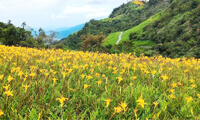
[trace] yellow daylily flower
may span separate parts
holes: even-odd
[[[166,75],[162,75],[161,77],[164,81],[168,79],[168,76]]]
[[[176,97],[172,94],[168,96],[172,99],[173,99]]]
[[[106,104],[106,106],[107,108],[112,100],[111,99],[107,99],[105,100]]]
[[[66,98],[62,96],[60,98],[56,98],[56,100],[60,102],[60,106],[62,107],[63,106],[65,101],[69,99],[67,98]]]
[[[3,87],[7,92],[8,90],[10,85],[7,85],[3,86]]]
[[[127,105],[126,102],[121,102],[120,106],[123,108],[124,112],[126,112],[127,108],[126,110]]]
[[[86,89],[90,87],[90,85],[86,84],[84,84],[84,89]]]
[[[9,75],[7,79],[9,83],[10,82],[14,79],[13,77]]]
[[[198,87],[194,84],[192,84],[191,86],[192,88],[196,88]]]
[[[173,83],[171,86],[173,87],[171,88],[176,88],[177,87],[177,83]]]
[[[119,105],[118,107],[114,107],[114,109],[115,113],[119,113],[123,110],[122,109]]]
[[[122,77],[117,77],[118,81],[118,84],[120,84],[123,79]]]
[[[27,85],[27,84],[22,86],[25,88],[25,93],[27,90],[30,86],[31,85]]]
[[[143,98],[141,97],[137,100],[135,101],[139,103],[137,104],[142,107],[143,109],[144,107],[144,105],[148,104],[146,103],[145,103]]]
[[[4,76],[2,75],[0,75],[0,80],[2,80]]]
[[[154,110],[158,105],[159,104],[156,100],[156,102],[153,102],[154,106]]]
[[[100,86],[102,82],[103,81],[99,80],[97,82],[98,86]]]
[[[53,84],[55,84],[57,80],[56,78],[53,78]]]
[[[12,96],[13,96],[13,91],[7,90],[9,91],[5,91],[4,93],[7,97]]]
[[[190,96],[188,97],[186,97],[187,103],[187,104],[194,99]]]
[[[4,113],[0,108],[0,116],[3,116],[4,114]]]

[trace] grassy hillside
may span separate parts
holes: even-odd
[[[112,45],[116,44],[117,41],[119,37],[120,33],[121,32],[114,32],[116,33],[112,33],[107,36],[106,39],[104,39],[102,44],[105,45]]]
[[[148,19],[140,24],[132,28],[125,31],[124,32],[122,36],[122,38],[120,42],[127,41],[125,40],[130,40],[129,37],[131,33],[136,33],[137,36],[140,37],[143,31],[143,28],[147,26],[148,25],[149,25],[160,18],[160,14],[157,14],[153,16]],[[105,45],[109,45],[109,44],[113,45],[117,42],[119,34],[120,34],[120,32],[116,32],[116,33],[109,34],[107,38],[105,39],[103,44]]]
[[[143,32],[143,28],[147,26],[148,25],[149,25],[160,18],[160,16],[161,15],[157,14],[153,16],[152,16],[145,21],[138,25],[128,30],[126,30],[122,36],[122,41],[129,40],[129,35],[132,33],[137,33],[137,36],[141,36],[142,32]]]

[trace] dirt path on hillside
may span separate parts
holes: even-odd
[[[117,41],[116,44],[120,44],[119,43],[121,40],[121,38],[123,34],[123,32],[121,32]]]

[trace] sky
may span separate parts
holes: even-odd
[[[127,3],[127,0],[0,0],[0,22],[2,22],[7,23],[9,19],[16,26],[21,26],[21,25],[24,21],[28,26],[33,28],[37,28],[41,27],[45,29],[52,29],[66,27],[70,27],[85,23],[92,19],[101,19],[105,18],[109,16],[113,9],[119,6],[124,3]]]

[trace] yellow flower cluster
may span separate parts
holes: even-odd
[[[0,116],[3,116],[4,114],[4,113],[1,109],[0,111]]]
[[[0,101],[0,117],[7,116],[23,116],[28,117],[22,111],[29,113],[30,111],[34,112],[33,108],[37,108],[37,113],[46,120],[45,115],[50,115],[53,113],[58,113],[55,115],[62,115],[66,117],[63,113],[70,115],[76,111],[76,116],[82,116],[77,119],[82,119],[84,114],[88,119],[87,114],[91,113],[98,115],[106,114],[104,116],[115,119],[118,117],[133,116],[129,119],[135,119],[139,118],[144,119],[144,115],[154,119],[158,119],[160,114],[169,114],[165,116],[177,115],[175,118],[179,115],[184,115],[187,113],[190,115],[183,117],[186,119],[193,115],[193,119],[197,118],[200,110],[198,106],[200,102],[200,59],[190,58],[179,58],[173,59],[160,56],[150,57],[143,56],[137,57],[131,54],[110,54],[76,51],[70,51],[56,50],[52,49],[48,50],[31,48],[17,47],[12,46],[10,47],[0,45],[0,92],[3,98],[1,103]],[[63,111],[57,110],[58,102],[59,104]],[[12,110],[12,114],[5,110],[6,109]],[[108,119],[106,118],[98,117],[101,119]],[[187,108],[191,111],[188,113]],[[47,107],[47,111],[43,109]],[[100,113],[96,114],[96,112],[104,112]],[[66,119],[70,119],[69,115]],[[103,108],[102,105],[102,99],[103,101]]]
[[[133,0],[133,4],[134,3],[137,5],[139,5],[143,6],[145,4],[141,1],[137,0]]]

